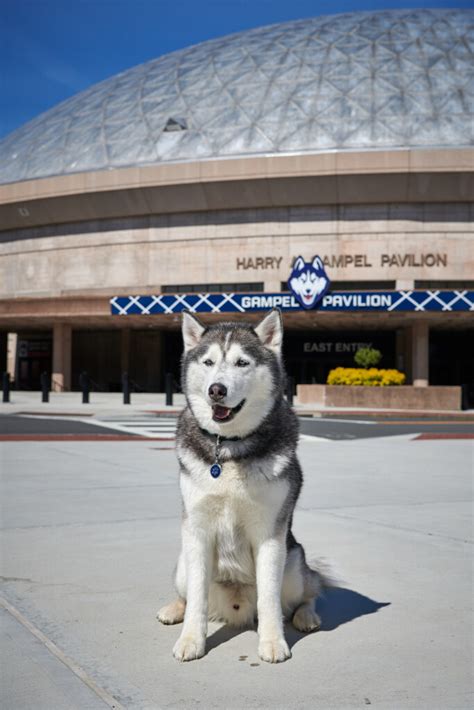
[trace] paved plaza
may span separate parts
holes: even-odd
[[[1,442],[3,619],[2,708],[9,710],[56,710],[108,708],[282,708],[374,708],[443,710],[472,707],[472,500],[473,440],[421,440],[409,435],[340,441],[303,437],[299,449],[306,480],[293,525],[297,537],[305,546],[309,558],[323,557],[331,563],[341,582],[318,603],[324,626],[320,632],[306,636],[286,627],[293,657],[285,663],[271,666],[259,660],[255,630],[233,631],[210,624],[206,657],[181,665],[170,654],[181,627],[163,627],[154,619],[157,609],[173,597],[171,578],[180,543],[180,504],[173,442],[162,440]]]

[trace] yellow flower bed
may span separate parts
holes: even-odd
[[[395,369],[361,368],[350,368],[338,367],[329,372],[327,380],[327,385],[353,385],[376,386],[385,386],[404,385],[406,378],[405,374]]]

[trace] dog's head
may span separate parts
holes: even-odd
[[[295,262],[288,283],[295,296],[304,308],[310,309],[322,298],[328,289],[330,283],[324,268],[322,261],[319,256],[315,257],[312,262],[306,262],[300,255]]]
[[[241,323],[221,323],[206,328],[193,314],[184,311],[182,326],[184,349],[182,364],[182,386],[188,403],[200,426],[211,433],[227,437],[243,437],[255,430],[271,410],[277,398],[282,395],[283,373],[281,362],[281,350],[283,333],[281,316],[279,310],[272,310],[256,327]]]

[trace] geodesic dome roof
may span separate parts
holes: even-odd
[[[198,44],[135,67],[87,89],[36,118],[0,141],[0,183],[57,175],[157,163],[269,154],[424,147],[459,147],[473,144],[473,74],[474,10],[405,10],[353,13],[318,17],[264,27]]]

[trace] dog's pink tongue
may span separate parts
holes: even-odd
[[[218,405],[214,405],[213,409],[214,417],[217,419],[226,419],[229,415],[231,411],[231,409]]]

